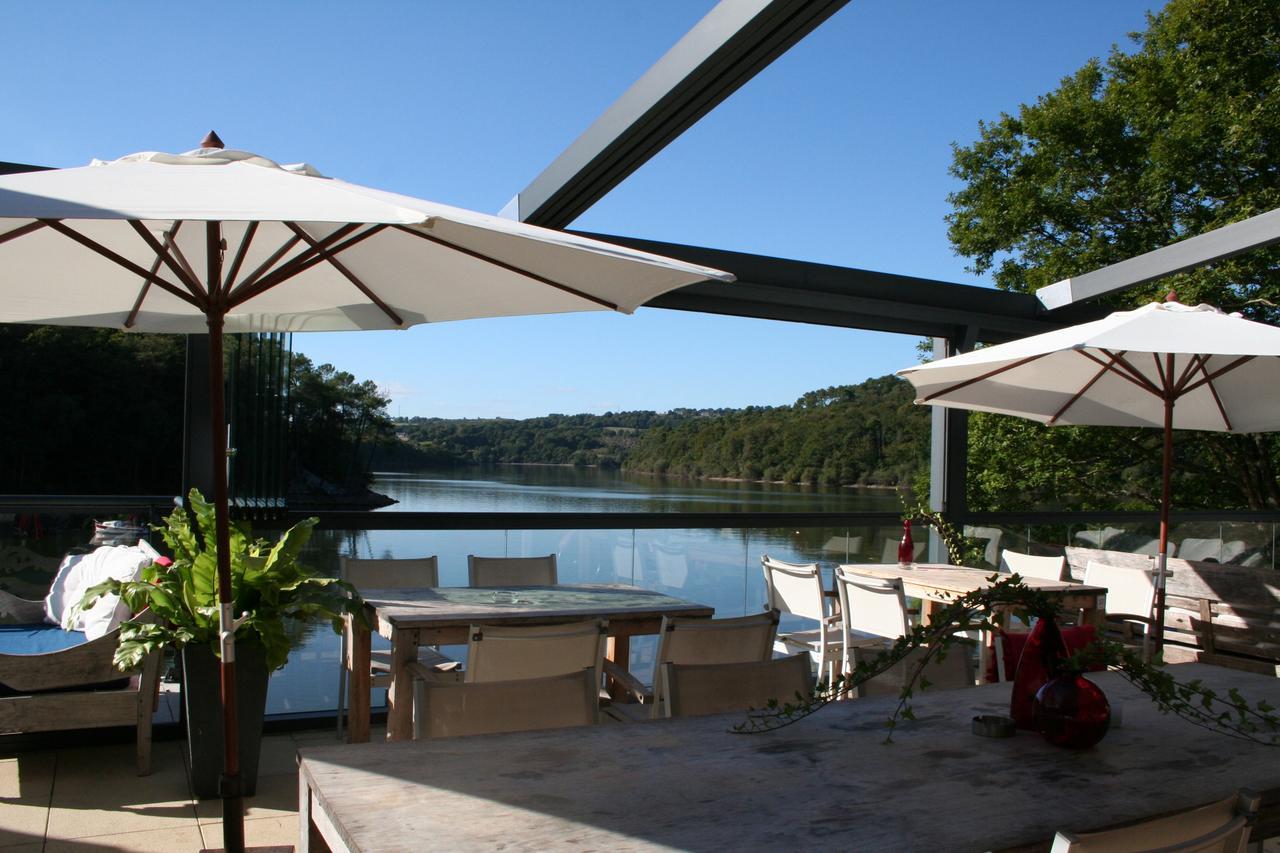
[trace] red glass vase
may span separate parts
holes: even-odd
[[[1063,665],[1068,656],[1059,628],[1053,618],[1042,618],[1037,620],[1025,640],[1014,677],[1010,702],[1010,715],[1019,729],[1036,730],[1034,702],[1038,691],[1050,680],[1061,674]]]
[[[1086,749],[1098,743],[1108,731],[1110,720],[1109,703],[1101,688],[1078,673],[1066,673],[1050,680],[1041,687],[1034,700],[1034,711],[1036,727],[1043,737],[1054,745],[1075,749]]]
[[[903,521],[903,534],[898,547],[898,561],[900,566],[907,566],[914,562],[914,545],[912,536],[911,523],[910,518]]]

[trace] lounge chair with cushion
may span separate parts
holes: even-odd
[[[151,721],[156,707],[160,665],[159,652],[148,656],[137,672],[122,674],[114,667],[113,658],[119,639],[120,607],[112,597],[105,598],[93,609],[81,613],[78,607],[84,590],[108,577],[135,576],[158,555],[144,543],[134,547],[106,546],[86,555],[74,554],[65,559],[45,601],[30,601],[0,590],[0,733],[29,733],[132,725],[137,731],[137,764],[139,776],[150,774]]]

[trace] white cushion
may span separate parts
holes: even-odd
[[[82,554],[67,554],[62,561],[45,598],[45,614],[44,621],[49,624],[62,625],[63,616],[70,602],[70,592],[68,588],[68,578],[73,570],[86,555]]]
[[[89,640],[104,636],[131,614],[116,595],[105,595],[91,608],[82,611],[78,606],[88,588],[110,579],[125,581],[136,580],[143,569],[152,563],[159,554],[148,544],[140,539],[138,546],[103,546],[88,554],[69,557],[64,562],[46,599],[47,621],[54,621],[54,616],[64,630],[84,632]]]

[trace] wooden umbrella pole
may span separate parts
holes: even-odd
[[[220,666],[224,745],[224,770],[219,786],[223,804],[223,849],[231,853],[242,853],[244,848],[243,805],[239,763],[235,650],[235,620],[230,558],[229,510],[223,357],[225,297],[218,283],[221,277],[220,230],[217,223],[208,223],[209,282],[210,302],[208,310],[210,407],[216,554],[220,616],[219,636],[221,661]]]
[[[1171,502],[1172,437],[1173,408],[1174,402],[1170,392],[1166,392],[1164,403],[1164,422],[1163,439],[1161,508],[1156,579],[1156,598],[1153,616],[1152,645],[1154,654],[1160,654],[1163,646],[1165,598],[1166,589],[1169,522]]]

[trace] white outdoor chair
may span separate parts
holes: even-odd
[[[916,683],[918,688],[927,682],[926,690],[943,689],[955,689],[975,686],[975,678],[973,641],[957,638],[941,660],[936,656],[925,665],[925,669]],[[926,653],[925,648],[916,648],[885,671],[855,686],[852,692],[855,698],[878,696],[898,696]],[[875,659],[882,650],[855,646],[851,652],[851,663],[855,666]]]
[[[1222,562],[1223,541],[1219,538],[1185,538],[1178,544],[1177,553],[1183,559],[1197,561],[1205,561]]]
[[[1144,660],[1150,657],[1150,637],[1153,624],[1156,589],[1152,572],[1147,570],[1114,566],[1091,559],[1087,565],[1084,580],[1085,585],[1094,585],[1107,588],[1106,611],[1107,633],[1127,644],[1136,644],[1135,629],[1141,625],[1141,647]]]
[[[536,585],[557,585],[557,563],[555,553],[544,556],[532,557],[488,557],[468,555],[469,587],[494,587]]]
[[[901,578],[882,578],[859,574],[850,565],[836,567],[835,578],[841,612],[841,645],[843,649],[842,672],[852,672],[851,650],[857,647],[885,650],[895,640],[906,635],[911,630]]]
[[[1250,789],[1241,789],[1235,794],[1220,801],[1179,814],[1151,820],[1117,829],[1078,835],[1059,831],[1054,838],[1051,853],[1127,853],[1131,851],[1180,851],[1190,853],[1244,853],[1249,841],[1251,827],[1260,806],[1261,797]]]
[[[427,681],[415,684],[414,738],[419,739],[593,725],[599,722],[598,673],[593,667],[581,671],[537,678],[470,683]]]
[[[677,717],[746,711],[751,708],[764,709],[773,699],[781,706],[812,695],[813,680],[809,656],[803,652],[792,656],[764,661],[738,663],[682,665],[671,663],[663,664],[661,672],[666,699],[666,716]]]
[[[999,544],[1004,532],[1000,528],[979,526],[965,526],[963,532],[965,537],[987,540],[984,549],[984,561],[993,566],[998,565],[1000,551]]]
[[[1067,565],[1065,556],[1039,556],[1007,550],[1001,552],[999,570],[1003,573],[1016,573],[1024,577],[1056,581],[1071,580],[1067,575]]]
[[[888,564],[895,564],[899,563],[898,556],[899,540],[895,539],[885,540],[883,548],[881,563]],[[913,562],[922,562],[926,554],[928,543],[928,537],[922,535],[917,538],[913,537]]]
[[[341,578],[352,584],[358,591],[372,589],[397,589],[438,586],[438,558],[434,556],[404,559],[369,559],[341,556],[339,560]],[[337,735],[342,739],[348,690],[346,661],[348,656],[347,639],[344,631],[341,642],[337,707]],[[371,687],[385,689],[391,685],[390,664],[390,652],[383,650],[373,650],[371,654]],[[440,673],[456,670],[461,664],[442,654],[435,647],[421,646],[418,661],[424,666]]]
[[[842,645],[840,629],[841,615],[832,613],[825,595],[819,565],[815,564],[793,564],[773,559],[765,555],[762,562],[767,594],[766,609],[797,615],[815,621],[817,628],[777,634],[774,651],[783,654],[808,653],[815,665],[820,678],[833,684],[837,667],[842,663]]]
[[[640,704],[613,704],[608,711],[620,719],[631,719],[640,715],[631,713],[628,709],[637,709],[647,718],[655,719],[666,714],[660,667],[668,662],[681,665],[736,663],[771,660],[779,619],[779,612],[772,610],[763,613],[733,618],[717,619],[665,616],[660,629],[651,690],[646,688],[637,678],[609,661],[604,662],[605,674]]]

